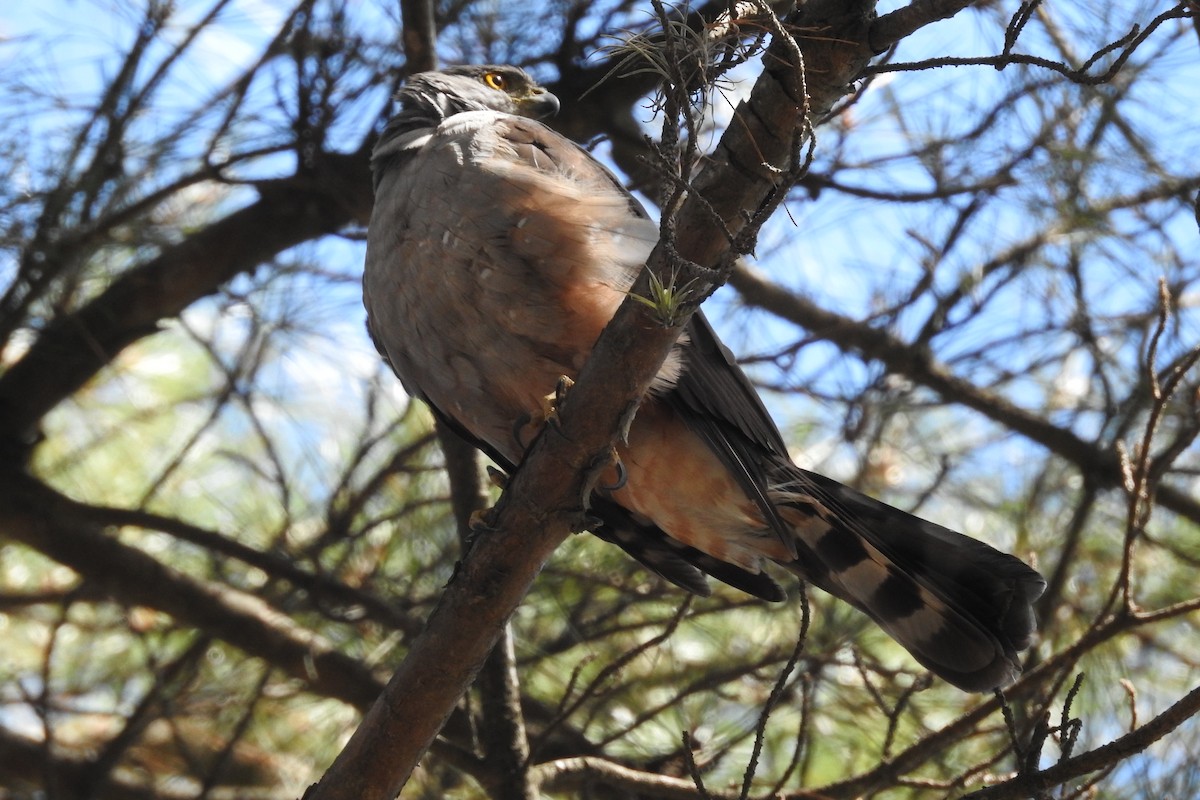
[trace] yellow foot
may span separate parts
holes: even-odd
[[[560,420],[558,410],[575,381],[566,376],[560,376],[554,392],[542,397],[538,408],[529,413],[521,415],[514,424],[513,437],[522,448],[528,447],[545,426],[549,425],[558,428]],[[532,429],[531,433],[525,434],[528,429]]]
[[[476,534],[495,530],[494,524],[495,520],[495,510],[492,506],[488,508],[479,509],[471,513],[468,521],[468,525],[473,534]]]

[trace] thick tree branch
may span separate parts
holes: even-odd
[[[977,0],[915,0],[908,5],[879,17],[872,25],[869,40],[875,52],[880,53],[921,28],[934,22],[952,17],[975,2]]]
[[[436,69],[438,62],[436,46],[435,8],[433,0],[401,0],[402,36],[409,74]]]
[[[521,704],[521,692],[516,667],[511,624],[506,624],[500,639],[486,660],[476,683],[481,698],[482,716],[479,735],[484,749],[484,761],[472,774],[490,788],[499,800],[537,800],[536,786],[531,782],[528,768],[529,746]],[[451,502],[465,551],[472,534],[470,526],[471,515],[487,506],[488,496],[481,476],[478,451],[439,419],[437,433],[445,458],[451,490]]]
[[[445,467],[450,485],[450,502],[464,550],[471,535],[470,518],[478,510],[486,507],[489,498],[481,476],[480,457],[477,449],[439,419],[435,424],[438,442],[445,460]]]
[[[159,256],[117,278],[105,291],[78,311],[57,317],[43,329],[27,353],[0,377],[0,443],[8,443],[8,449],[22,449],[32,441],[38,422],[51,409],[80,388],[129,344],[156,331],[161,320],[176,316],[196,300],[213,293],[234,276],[252,270],[287,249],[321,235],[334,232],[353,220],[366,221],[370,212],[369,177],[365,152],[345,155],[325,154],[316,160],[313,175],[260,185],[261,198],[163,251]]]
[[[0,527],[8,536],[75,570],[81,577],[120,602],[159,609],[185,624],[192,625],[264,660],[312,687],[313,692],[340,699],[360,709],[369,707],[382,688],[373,673],[360,662],[334,649],[327,640],[297,625],[291,618],[254,596],[223,586],[200,581],[167,567],[145,553],[111,538],[92,518],[90,507],[73,501],[23,473],[8,469],[0,473]]]
[[[585,65],[559,64],[562,73],[559,80],[547,87],[562,98],[580,98],[580,102],[565,104],[561,113],[548,123],[567,137],[580,142],[587,142],[598,136],[606,136],[610,143],[612,159],[634,187],[643,190],[652,188],[659,176],[647,160],[648,152],[644,132],[638,121],[634,110],[637,103],[656,90],[660,78],[650,69],[633,68],[624,70],[616,66],[628,53],[624,50],[618,50],[601,61],[588,60]],[[728,14],[731,6],[730,0],[711,0],[700,5],[689,7],[685,20],[688,28],[695,33],[706,31],[712,21]],[[773,0],[766,4],[779,14],[784,14],[793,3],[788,0]],[[757,24],[751,24],[742,36],[761,30]],[[660,43],[662,35],[660,30],[651,40]]]
[[[517,671],[512,629],[510,623],[504,629],[499,640],[484,664],[478,684],[482,699],[482,737],[485,750],[485,759],[494,780],[492,795],[496,800],[537,800],[540,796],[536,782],[532,778],[529,768],[530,749],[521,704],[521,689]]]

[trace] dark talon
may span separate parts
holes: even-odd
[[[506,473],[488,464],[486,470],[489,482],[495,487],[502,490],[507,488],[509,477]]]
[[[544,397],[544,407],[542,411],[543,421],[546,426],[556,430],[561,428],[561,422],[559,411],[575,381],[568,377],[563,375],[558,378],[553,396],[553,402],[550,401],[550,396]]]
[[[527,446],[522,439],[522,432],[524,428],[532,422],[532,415],[529,413],[524,413],[519,416],[515,420],[511,431],[513,439],[522,450]]]
[[[614,466],[617,470],[617,477],[615,482],[610,485],[603,485],[599,487],[602,491],[612,492],[619,490],[627,484],[628,478],[628,474],[621,459],[614,454]]]

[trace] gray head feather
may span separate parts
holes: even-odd
[[[517,67],[500,65],[472,65],[451,67],[441,71],[419,73],[409,78],[406,84],[397,94],[404,113],[413,113],[439,120],[457,113],[486,110],[531,117],[544,117],[558,110],[558,99],[542,88],[523,70]]]
[[[453,115],[473,111],[490,111],[536,118],[550,116],[558,111],[559,102],[555,96],[541,87],[523,70],[517,67],[501,65],[453,66],[444,70],[419,73],[410,77],[396,95],[402,109],[386,126],[372,153],[372,165],[377,186],[380,174],[404,154],[420,147],[434,128]]]

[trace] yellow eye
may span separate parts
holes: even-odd
[[[489,72],[484,75],[484,82],[491,88],[501,91],[505,91],[509,85],[507,79],[503,74],[496,72]]]

